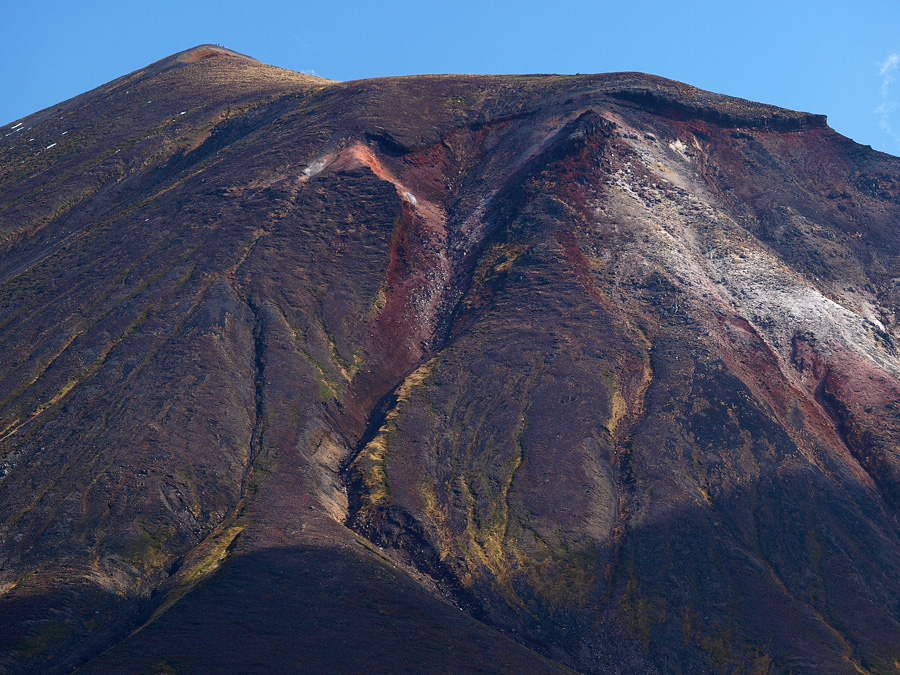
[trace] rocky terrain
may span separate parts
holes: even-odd
[[[900,666],[900,160],[842,138],[819,116],[722,96],[640,73],[569,76],[424,76],[336,82],[275,68],[222,48],[202,45],[0,129],[0,605],[0,673],[39,673],[897,673]]]

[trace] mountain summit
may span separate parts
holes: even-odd
[[[0,129],[0,635],[0,673],[84,673],[889,673],[900,667],[900,230],[900,160],[859,145],[829,129],[824,117],[735,99],[638,72],[579,76],[420,76],[337,82],[275,68],[215,45],[188,50]]]

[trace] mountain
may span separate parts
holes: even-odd
[[[895,673],[900,667],[900,160],[842,138],[819,116],[736,99],[645,74],[399,77],[340,83],[276,68],[208,44],[188,50],[0,130],[0,673],[83,673]]]

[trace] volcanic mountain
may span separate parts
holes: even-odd
[[[736,99],[638,73],[573,76],[419,76],[336,82],[272,67],[219,47],[201,45],[0,129],[0,673],[897,673],[900,665],[900,159],[863,147],[828,128],[824,117]]]

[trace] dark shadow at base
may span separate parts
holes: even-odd
[[[153,623],[80,668],[79,673],[559,673],[571,672],[549,661],[453,607],[430,596],[407,576],[363,550],[302,547],[273,549],[236,556]]]

